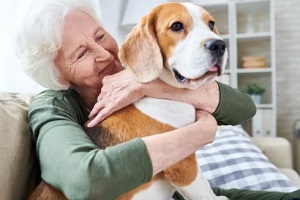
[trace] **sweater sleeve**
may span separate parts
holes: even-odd
[[[120,195],[152,179],[152,166],[148,152],[146,147],[142,140],[138,138],[128,142],[104,149],[98,149],[86,134],[81,126],[84,120],[82,117],[83,113],[77,101],[70,95],[61,91],[47,91],[37,96],[32,102],[30,106],[29,115],[30,128],[36,141],[37,152],[41,167],[41,175],[43,180],[53,186],[63,191],[68,199],[115,199]]]
[[[227,85],[217,82],[219,87],[220,95],[220,100],[219,104],[217,108],[213,114],[216,119],[218,123],[218,125],[237,125],[247,120],[248,120],[254,116],[256,112],[256,107],[251,97],[245,91],[238,89],[233,88]]]

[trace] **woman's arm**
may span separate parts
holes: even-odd
[[[218,125],[237,125],[247,120],[248,120],[254,116],[256,112],[256,107],[251,97],[244,91],[239,89],[235,89],[227,85],[218,82],[219,89],[220,93],[220,98],[219,96],[220,101],[218,106],[213,113],[218,122]]]
[[[188,126],[164,133],[142,138],[137,138],[127,142],[103,149],[96,147],[82,129],[82,124],[87,120],[87,115],[84,111],[84,107],[80,106],[73,96],[66,93],[53,91],[49,91],[37,96],[32,102],[30,106],[29,115],[30,127],[37,142],[37,152],[40,163],[42,175],[42,179],[46,182],[62,191],[70,199],[115,199],[120,195],[142,184],[151,180],[152,176],[158,173],[162,170],[191,154],[204,145],[213,141],[215,136],[216,128],[216,121],[213,116],[204,111],[197,112],[198,121]],[[182,145],[182,143],[187,143],[190,145]]]
[[[217,124],[215,118],[210,114],[205,111],[197,111],[197,121],[194,123],[182,128],[176,129],[172,131],[160,134],[150,136],[142,138],[146,145],[152,162],[153,172],[153,176],[161,171],[187,157],[198,150],[198,149],[214,140],[217,128]],[[187,144],[189,145],[182,145]]]
[[[185,102],[194,105],[196,109],[204,110],[212,114],[216,119],[219,125],[236,125],[241,123],[251,118],[255,115],[256,111],[256,107],[252,99],[245,91],[233,88],[229,86],[216,81],[203,85],[198,88],[194,90],[183,89],[175,88],[157,81],[152,83],[146,84],[143,87],[143,91],[142,93],[152,97],[161,98]]]
[[[60,189],[70,199],[115,199],[120,195],[150,180],[153,175],[151,161],[145,143],[139,138],[129,141],[125,143],[104,149],[99,149],[90,139],[84,131],[81,125],[87,120],[87,116],[72,95],[62,92],[48,91],[37,96],[32,102],[30,106],[29,115],[30,128],[36,140],[36,147],[41,169],[41,175],[43,180],[54,187]]]
[[[89,126],[94,126],[100,122],[112,113],[136,101],[144,96],[167,99],[185,102],[194,105],[197,109],[201,109],[213,114],[217,120],[219,125],[223,125],[227,124],[234,125],[238,124],[253,117],[256,112],[256,108],[250,96],[246,92],[239,90],[218,82],[213,82],[202,86],[194,90],[175,88],[168,85],[159,80],[155,80],[151,82],[142,84],[138,82],[132,77],[130,73],[125,70],[117,74],[111,76],[107,76],[103,81],[103,87],[99,96],[98,100],[90,114],[90,117],[94,119],[89,124]]]

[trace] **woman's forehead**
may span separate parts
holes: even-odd
[[[92,35],[94,34],[96,29],[102,28],[98,22],[93,19],[90,15],[80,10],[73,10],[65,17],[64,21],[63,30],[63,34],[65,34],[68,38],[72,38],[74,32],[77,33],[81,33],[89,35],[89,34]]]
[[[103,29],[100,24],[97,23],[91,16],[84,12],[79,10],[75,10],[73,11],[72,11],[65,17],[64,24],[62,32],[62,43],[60,51],[62,51],[65,55],[66,53],[65,57],[70,57],[72,53],[82,46],[89,40],[93,40],[94,36],[99,32],[104,30]]]

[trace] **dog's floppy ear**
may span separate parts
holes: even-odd
[[[125,42],[121,46],[119,55],[122,63],[128,69],[134,74],[139,82],[148,82],[153,80],[159,76],[163,68],[163,59],[157,41],[155,34],[154,19],[155,13],[153,12],[148,15],[143,17],[139,23],[128,35]]]

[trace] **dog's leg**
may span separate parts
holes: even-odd
[[[52,187],[43,181],[41,181],[41,182],[30,195],[27,199],[28,200],[63,200],[67,200],[67,199],[63,194],[63,193]]]
[[[180,193],[186,198],[184,199],[197,200],[228,200],[228,198],[224,196],[216,196],[213,192],[207,180],[203,175],[201,171],[200,167],[198,167],[197,175],[195,179],[191,184],[186,186],[180,187],[175,186],[179,193]]]
[[[173,184],[176,189],[186,200],[190,199],[191,200],[225,200],[229,198],[225,197],[217,197],[213,192],[208,182],[201,172],[201,170],[197,163],[196,158],[194,154],[174,165],[164,171],[166,178]]]

